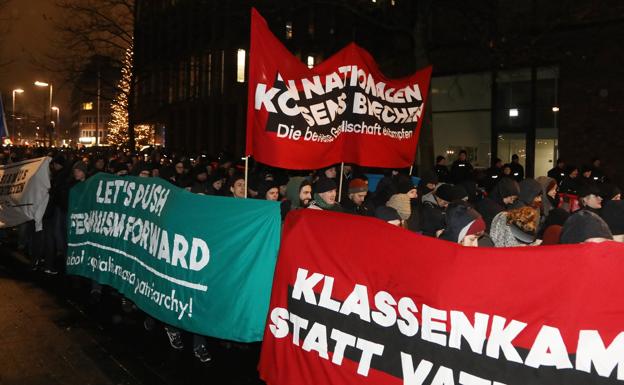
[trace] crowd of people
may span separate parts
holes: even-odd
[[[292,211],[304,209],[325,210],[375,218],[420,234],[471,247],[522,247],[616,240],[624,241],[624,205],[619,188],[609,182],[601,168],[600,159],[592,159],[588,166],[573,167],[560,158],[549,174],[535,178],[527,178],[516,154],[507,165],[500,159],[494,159],[488,170],[474,170],[464,150],[448,168],[444,156],[438,156],[433,169],[419,171],[419,183],[415,184],[408,170],[385,170],[374,191],[369,186],[369,173],[355,165],[332,165],[319,170],[295,172],[274,168],[251,162],[246,180],[244,163],[241,159],[223,154],[213,157],[207,154],[183,154],[154,149],[144,153],[134,153],[108,149],[98,149],[86,151],[15,148],[0,154],[0,162],[7,163],[42,156],[51,157],[51,184],[48,206],[43,219],[43,231],[35,232],[32,223],[21,225],[19,247],[33,259],[33,267],[53,276],[63,269],[66,247],[66,223],[70,188],[99,172],[110,173],[122,177],[127,175],[160,178],[193,193],[275,201],[280,201],[283,220]],[[194,336],[195,355],[203,362],[211,360],[202,336]],[[181,331],[169,326],[165,326],[172,348],[183,349]],[[103,292],[100,285],[92,282],[91,291],[95,299]],[[145,326],[149,329],[158,323],[147,316]]]

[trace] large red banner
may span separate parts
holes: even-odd
[[[374,167],[409,167],[413,163],[431,75],[431,66],[403,79],[388,79],[379,70],[374,60],[368,52],[352,43],[329,58],[310,69],[289,52],[270,31],[265,21],[254,8],[252,12],[247,129],[247,154],[266,164],[289,169],[314,169],[341,162],[345,162]]]
[[[455,244],[417,235],[375,219],[313,210],[303,210],[289,214],[285,225],[259,367],[261,375],[268,385],[367,384],[375,385],[426,384],[500,385],[505,384],[624,384],[624,285],[621,278],[624,270],[624,244],[614,243],[529,247],[504,249],[484,248],[465,248]]]

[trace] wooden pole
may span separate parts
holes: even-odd
[[[343,178],[344,166],[344,162],[341,163],[340,174],[339,186],[338,195],[338,202],[340,202],[341,201],[342,191]]]
[[[413,170],[413,166],[414,165],[410,166],[409,175],[411,178]]]
[[[246,156],[245,159],[245,165],[244,182],[245,180],[244,186],[245,190],[244,195],[245,198],[247,198],[248,190],[248,172],[249,156]]]

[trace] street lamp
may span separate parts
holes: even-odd
[[[24,90],[20,88],[12,90],[12,120],[11,118],[12,126],[12,130],[15,131],[15,106],[16,94],[20,94],[24,93]]]
[[[53,89],[53,85],[46,82],[36,81],[35,80],[34,85],[38,87],[49,87],[49,106],[48,110],[51,116],[52,112],[52,107]],[[52,146],[52,132],[50,132],[50,141],[49,145]],[[44,123],[46,120],[46,115],[44,112]]]

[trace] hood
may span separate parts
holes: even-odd
[[[286,195],[287,199],[291,202],[291,209],[295,209],[300,207],[300,201],[299,196],[301,185],[306,179],[305,177],[301,177],[297,176],[298,177],[292,177],[287,184],[286,191]]]

